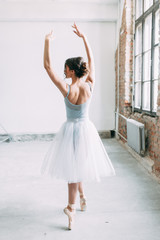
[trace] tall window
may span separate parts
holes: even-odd
[[[159,8],[159,0],[136,0],[136,11],[135,34],[135,64],[134,95],[134,110],[140,112],[147,112],[152,115],[156,115],[157,108],[158,86],[159,61],[159,53],[158,49],[159,39],[159,17],[160,13]]]

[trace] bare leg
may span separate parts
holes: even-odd
[[[69,184],[68,182],[68,202],[71,204],[75,204],[76,200],[77,193],[78,189],[78,184],[80,183],[71,183]],[[67,207],[71,212],[72,210],[68,205]]]
[[[81,198],[85,197],[84,196],[84,192],[82,182],[79,182],[78,185],[78,189],[79,193],[81,193],[80,199]],[[82,194],[83,194],[83,195],[82,196]]]
[[[79,182],[78,185],[78,189],[79,193],[83,193],[83,189],[82,182]]]

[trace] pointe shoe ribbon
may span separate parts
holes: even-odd
[[[80,198],[80,203],[81,211],[85,211],[87,207],[86,199],[87,200],[86,196],[82,194],[79,195],[82,196],[83,195],[83,198]]]
[[[68,217],[69,222],[68,227],[68,228],[70,231],[73,227],[74,223],[74,219],[76,212],[76,210],[70,206],[72,204],[68,204],[73,210],[74,211],[70,211],[67,207],[65,209],[64,207],[64,212]]]

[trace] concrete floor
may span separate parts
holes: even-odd
[[[99,183],[85,183],[84,187],[86,196],[88,201],[88,208],[86,212],[81,212],[79,206],[79,197],[77,197],[76,206],[77,210],[74,229],[71,231],[67,230],[68,222],[68,218],[63,212],[63,208],[67,205],[68,199],[68,191],[67,184],[62,180],[53,180],[45,178],[40,175],[40,167],[44,156],[49,146],[50,142],[42,142],[38,141],[28,142],[21,142],[1,143],[0,148],[0,240],[39,240],[43,239],[54,240],[72,239],[77,240],[160,240],[160,186],[133,157],[116,139],[102,139],[104,145],[110,157],[116,172],[116,176],[105,178]]]

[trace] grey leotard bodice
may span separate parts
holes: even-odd
[[[73,104],[68,100],[68,96],[70,91],[70,85],[68,85],[68,92],[66,97],[64,98],[66,110],[66,114],[67,120],[82,119],[88,119],[89,115],[88,114],[89,105],[92,95],[91,93],[91,96],[87,101],[83,103],[78,105],[74,104]],[[90,88],[91,92],[92,90],[91,86],[89,82],[86,82],[89,84]]]

